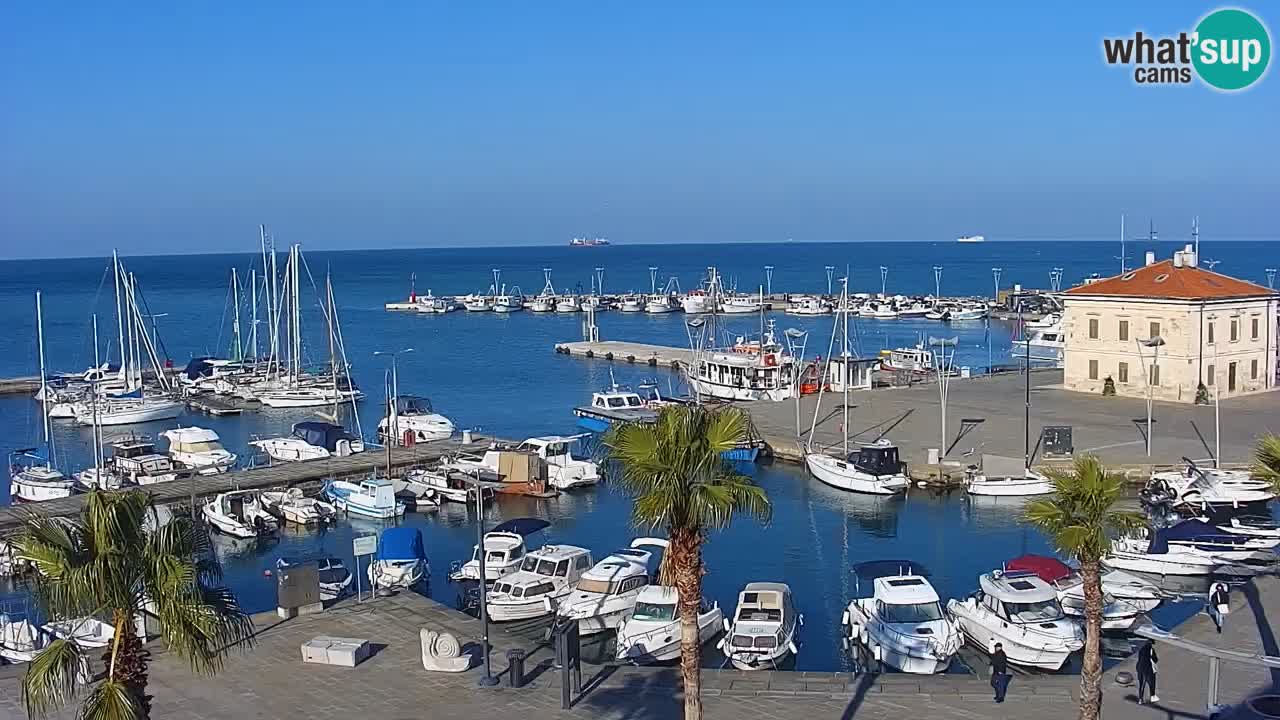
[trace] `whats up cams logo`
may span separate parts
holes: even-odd
[[[1229,92],[1243,90],[1257,83],[1266,72],[1271,52],[1271,40],[1266,27],[1254,14],[1235,8],[1224,8],[1212,12],[1202,18],[1191,32],[1183,32],[1171,37],[1150,37],[1139,31],[1129,37],[1103,38],[1104,58],[1108,64],[1133,66],[1133,82],[1144,85],[1189,85],[1195,77],[1216,90]]]

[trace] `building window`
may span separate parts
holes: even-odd
[[[1251,319],[1251,339],[1255,340],[1259,339],[1259,319],[1255,317]]]
[[[1258,362],[1256,358],[1251,361],[1251,371],[1250,375],[1251,379],[1257,379],[1258,375]]]
[[[1237,369],[1237,362],[1230,362],[1228,368],[1228,391],[1233,393],[1236,389]]]
[[[1149,339],[1159,337],[1161,328],[1160,327],[1160,323],[1157,321],[1151,321],[1149,327]]]
[[[1149,384],[1152,386],[1160,386],[1160,381],[1159,366],[1155,364],[1152,364],[1149,370]]]
[[[1230,322],[1230,341],[1235,342],[1239,340],[1238,327],[1239,324],[1237,319],[1232,319]]]
[[[1119,323],[1119,328],[1118,332],[1120,341],[1128,342],[1129,336],[1129,320],[1121,320]]]
[[[1119,362],[1117,372],[1118,382],[1122,383],[1128,383],[1128,366],[1127,362]]]
[[[1093,339],[1095,340],[1099,338],[1099,322],[1097,318],[1089,318],[1088,323],[1088,327],[1089,339]]]
[[[1215,365],[1211,364],[1207,366],[1207,373],[1206,384],[1209,386],[1215,386]]]
[[[1088,367],[1089,369],[1089,379],[1094,380],[1098,380],[1099,368],[1098,360],[1090,358]]]
[[[1207,345],[1213,345],[1215,341],[1215,325],[1213,321],[1210,321],[1207,326]]]

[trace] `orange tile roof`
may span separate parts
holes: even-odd
[[[1193,300],[1215,300],[1276,295],[1275,291],[1256,284],[1210,271],[1200,267],[1174,267],[1172,260],[1165,260],[1120,275],[1072,288],[1064,293],[1069,296],[1099,296],[1132,297]]]

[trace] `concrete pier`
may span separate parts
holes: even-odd
[[[674,368],[681,363],[692,363],[692,351],[686,348],[620,341],[573,342],[559,343],[554,346],[555,352],[575,357],[598,358],[615,362],[670,368]]]

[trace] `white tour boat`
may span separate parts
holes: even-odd
[[[640,591],[650,584],[652,553],[647,547],[665,549],[668,544],[664,539],[640,538],[633,541],[628,548],[618,550],[601,560],[584,573],[571,593],[555,603],[556,615],[561,618],[578,620],[579,634],[588,635],[615,629],[634,608]]]
[[[857,597],[849,602],[842,619],[850,643],[857,642],[866,648],[874,660],[902,672],[917,674],[932,674],[945,671],[963,643],[963,635],[955,622],[943,613],[939,596],[927,578],[927,571],[915,564],[905,561],[873,561],[853,567],[859,593],[870,592],[866,597]]]
[[[213,430],[196,427],[185,427],[161,432],[160,435],[169,441],[169,456],[181,466],[192,469],[202,475],[210,475],[225,472],[235,465],[237,456],[224,448],[218,434]]]
[[[679,594],[677,589],[669,586],[647,585],[640,589],[633,611],[621,621],[616,632],[616,656],[617,660],[640,664],[660,663],[677,660],[681,657],[681,625],[679,617]],[[699,644],[705,644],[722,630],[723,614],[718,604],[700,599],[697,622]]]
[[[769,582],[755,582],[747,584],[739,596],[733,619],[724,621],[726,635],[721,641],[720,648],[730,662],[740,670],[774,669],[789,656],[797,654],[796,636],[804,618],[795,610],[791,589],[785,583]]]
[[[356,483],[339,480],[331,480],[324,487],[321,494],[341,511],[379,519],[388,519],[403,516],[406,510],[405,504],[396,500],[393,482],[385,479],[374,477]]]
[[[565,545],[547,545],[525,555],[519,570],[496,581],[488,591],[486,604],[490,619],[497,621],[523,620],[543,617],[552,614],[554,603],[572,591],[582,574],[593,565],[591,552],[581,547]]]
[[[979,580],[979,590],[964,601],[953,599],[947,603],[948,614],[957,621],[965,636],[977,647],[988,653],[993,652],[996,643],[1002,644],[1009,662],[1024,666],[1056,671],[1064,665],[1070,655],[1083,647],[1084,635],[1081,626],[1064,615],[1056,591],[1033,573],[1009,573],[994,571],[982,575]]]
[[[252,538],[270,535],[278,526],[277,519],[267,511],[258,495],[257,491],[234,491],[216,495],[204,504],[202,513],[204,520],[212,526],[215,530],[237,538]]]

